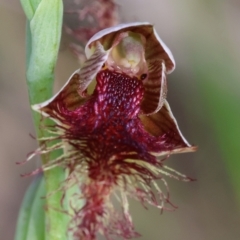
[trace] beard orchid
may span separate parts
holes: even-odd
[[[103,234],[107,240],[117,236],[128,239],[138,236],[134,229],[128,207],[128,197],[132,197],[140,201],[143,205],[147,203],[161,209],[167,208],[166,204],[170,204],[168,190],[164,191],[158,186],[156,180],[162,180],[166,188],[165,176],[186,181],[192,180],[166,166],[164,160],[171,154],[195,151],[195,147],[190,145],[181,133],[166,98],[167,92],[167,82],[166,75],[174,70],[175,62],[171,52],[159,37],[151,23],[132,23],[130,24],[123,24],[100,31],[91,38],[87,44],[85,50],[87,59],[80,70],[75,71],[64,86],[54,97],[47,101],[33,106],[33,109],[41,113],[45,117],[50,118],[56,123],[48,129],[56,136],[43,140],[50,142],[57,139],[62,140],[51,147],[42,147],[31,156],[52,151],[61,148],[63,152],[62,156],[42,166],[42,170],[46,171],[56,166],[61,166],[66,169],[68,175],[63,187],[64,191],[74,185],[78,185],[79,193],[74,195],[78,199],[85,199],[82,207],[73,206],[74,212],[71,224],[75,239],[93,240],[97,238],[97,234]],[[114,197],[120,204],[120,209],[116,210],[112,201]],[[95,80],[96,84],[92,93],[89,92],[89,87]]]

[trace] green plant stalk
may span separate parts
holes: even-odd
[[[37,179],[36,180],[34,180],[39,182],[39,184],[34,195],[33,201],[32,202],[30,215],[26,237],[24,240],[44,240],[45,238],[45,215],[43,210],[46,204],[46,198],[43,198],[46,191],[45,188],[45,183],[44,179],[42,175],[38,176],[37,175]]]
[[[22,5],[28,19],[27,22],[27,72],[27,81],[30,103],[31,105],[45,101],[51,97],[53,92],[54,76],[54,69],[55,67],[60,43],[62,24],[63,7],[62,0],[21,0]],[[62,192],[57,192],[46,198],[46,203],[47,207],[45,212],[46,216],[45,239],[48,240],[63,240],[67,239],[67,231],[68,217],[60,211],[62,208],[61,204]],[[59,188],[60,184],[65,178],[65,174],[62,168],[55,168],[51,170],[44,172],[45,185],[46,189],[46,195],[55,191]],[[38,139],[49,136],[47,132],[40,128],[40,125],[48,125],[52,123],[48,120],[44,120],[38,113],[33,112],[33,119],[37,134]],[[42,165],[62,154],[62,152],[60,151],[55,151],[51,154],[42,156]]]
[[[37,215],[33,216],[34,215],[32,214],[37,212],[33,210],[35,204],[34,203],[34,202],[42,200],[43,199],[38,198],[37,200],[36,196],[39,195],[38,193],[43,181],[42,175],[39,175],[35,177],[35,178],[32,182],[27,191],[22,202],[20,211],[19,213],[17,227],[15,235],[15,240],[33,240],[37,239],[36,233],[31,236],[29,231],[30,229],[30,222],[33,221],[38,221],[36,228],[41,231],[45,221],[44,217],[44,213],[41,208]],[[43,240],[45,231],[42,231],[44,233],[38,234],[39,239]],[[45,193],[45,189],[43,189],[44,191],[42,197]]]

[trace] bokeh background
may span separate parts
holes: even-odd
[[[174,213],[165,211],[162,215],[155,209],[150,207],[147,211],[139,204],[132,201],[131,210],[136,228],[143,235],[139,240],[240,240],[240,26],[240,0],[234,0],[124,0],[118,0],[119,6],[123,22],[136,21],[148,21],[154,24],[160,36],[171,49],[176,60],[177,68],[168,78],[169,91],[168,96],[169,101],[183,133],[189,142],[199,146],[199,150],[195,153],[172,156],[168,161],[169,165],[192,177],[197,178],[197,182],[187,183],[172,180],[168,181],[171,193],[171,201],[179,207]],[[33,170],[39,162],[35,161],[21,167],[14,162],[24,160],[27,153],[36,148],[36,142],[28,134],[34,133],[25,81],[25,18],[18,0],[0,0],[0,240],[13,240],[19,207],[25,192],[32,178],[21,178],[20,174]],[[56,90],[60,87],[72,72],[78,68],[78,61],[63,43],[59,56],[56,72]]]

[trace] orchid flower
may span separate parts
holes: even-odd
[[[157,34],[152,24],[144,23],[123,24],[102,30],[93,36],[86,45],[85,51],[87,59],[81,69],[74,72],[64,86],[54,97],[47,101],[33,106],[33,109],[39,112],[45,117],[50,118],[55,122],[55,126],[49,126],[48,130],[55,134],[55,137],[43,139],[47,143],[60,138],[61,141],[51,146],[43,146],[28,158],[58,149],[64,149],[63,155],[56,159],[42,166],[41,170],[47,171],[57,166],[62,166],[67,170],[68,176],[61,189],[65,191],[76,184],[79,190],[71,204],[73,211],[70,225],[75,239],[94,240],[99,233],[110,239],[115,236],[129,239],[139,235],[134,229],[128,207],[128,197],[132,197],[140,201],[143,205],[147,203],[155,206],[161,210],[167,208],[164,204],[170,204],[168,190],[164,191],[158,185],[155,180],[162,180],[167,190],[166,176],[187,181],[192,179],[164,165],[164,161],[170,154],[195,151],[196,147],[190,145],[180,131],[166,98],[167,94],[167,82],[166,75],[174,70],[175,62],[171,52]],[[116,210],[111,201],[114,196],[120,204],[121,210]],[[84,205],[80,207],[74,203],[76,199],[84,199]],[[88,87],[94,83],[96,84],[92,94]]]

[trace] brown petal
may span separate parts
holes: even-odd
[[[74,110],[75,109],[81,105],[86,101],[86,98],[82,98],[77,91],[79,84],[80,75],[79,74],[79,70],[78,70],[74,72],[66,83],[58,93],[50,99],[49,100],[42,103],[38,104],[32,106],[32,109],[39,112],[42,112],[44,116],[46,116],[53,117],[59,110],[59,106],[63,106],[68,109],[70,110]]]
[[[165,136],[171,140],[171,143],[172,149],[167,152],[155,152],[154,155],[163,155],[169,153],[191,152],[196,150],[196,146],[191,146],[183,136],[172,113],[169,105],[166,100],[165,100],[162,108],[157,113],[147,116],[144,115],[140,116],[140,118],[145,128],[145,130],[155,137],[160,137],[165,135]]]
[[[133,23],[122,24],[109,28],[103,30],[94,35],[89,41],[85,49],[86,55],[90,56],[94,50],[98,41],[102,44],[105,50],[109,50],[114,44],[121,34],[123,34],[129,31],[140,34],[145,37],[146,42],[145,45],[145,59],[147,63],[148,67],[148,78],[144,81],[145,93],[143,102],[141,107],[143,114],[147,114],[146,115],[155,113],[162,107],[164,99],[166,98],[167,87],[166,82],[166,74],[170,73],[174,70],[175,66],[175,62],[172,54],[170,50],[160,38],[156,32],[152,24],[139,22]]]
[[[85,61],[79,73],[80,77],[79,80],[79,85],[78,90],[81,95],[82,95],[89,85],[94,79],[96,75],[102,67],[103,65],[106,61],[108,57],[109,53],[109,52],[104,50],[102,45],[98,42],[96,43],[96,47],[93,54]]]
[[[114,41],[118,38],[119,34],[130,31],[136,33],[138,33],[144,36],[146,40],[146,60],[155,59],[160,59],[164,61],[166,66],[166,72],[169,73],[173,71],[175,66],[175,62],[171,52],[165,44],[160,38],[156,32],[152,24],[145,22],[137,22],[131,23],[122,24],[112,27],[100,31],[91,38],[87,44],[85,50],[87,57],[89,57],[94,49],[97,42],[101,43],[106,51],[110,49],[113,45]]]
[[[155,113],[159,111],[163,105],[166,98],[167,92],[167,91],[166,68],[164,62],[160,60],[153,60],[155,61],[148,62],[148,79],[145,81],[143,83],[145,89],[144,93],[144,97],[142,102],[141,105],[141,110],[144,112],[142,113],[147,115]]]

